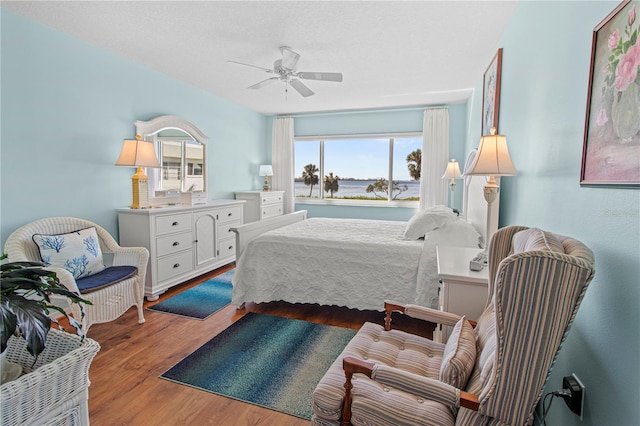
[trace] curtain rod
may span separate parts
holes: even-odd
[[[385,112],[393,112],[410,111],[434,109],[448,109],[448,105],[442,105],[440,106],[426,106],[416,107],[396,108],[374,109],[348,110],[339,111],[317,112],[294,114],[273,115],[274,118],[295,118],[319,116],[354,114],[370,113]]]

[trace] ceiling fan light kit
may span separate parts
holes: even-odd
[[[297,72],[297,65],[300,58],[300,55],[287,46],[279,47],[283,58],[274,61],[273,69],[230,60],[228,62],[260,69],[268,73],[277,75],[261,81],[248,87],[250,89],[259,89],[266,86],[274,81],[279,80],[285,83],[285,94],[289,85],[295,89],[298,93],[304,97],[308,97],[314,95],[313,91],[303,83],[300,79],[308,80],[342,82],[343,78],[342,74],[333,72],[329,73],[325,72]]]

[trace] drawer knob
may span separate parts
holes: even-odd
[[[232,250],[233,248],[232,244],[231,246],[228,247],[229,250]]]
[[[172,226],[176,226],[180,224],[179,223],[178,221],[174,221],[172,224]]]
[[[173,243],[173,245],[174,247],[179,245],[180,243],[177,241]]]
[[[231,211],[229,214],[228,212],[228,217],[231,217],[232,215]]]
[[[175,268],[179,268],[181,266],[179,265],[181,264],[177,263],[173,265],[174,270]]]

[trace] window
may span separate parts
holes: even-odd
[[[395,134],[340,137],[299,138],[295,140],[294,179],[295,195],[297,199],[334,200],[349,200],[355,202],[384,202],[419,201],[419,185],[422,138],[421,134]]]
[[[193,140],[187,140],[177,137],[161,137],[157,137],[158,149],[158,156],[161,160],[162,167],[161,178],[159,184],[159,189],[164,190],[175,189],[181,191],[202,191],[204,187],[203,167],[204,161],[204,152],[203,145]]]

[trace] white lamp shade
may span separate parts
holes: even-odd
[[[127,166],[146,167],[159,168],[161,167],[158,161],[153,144],[154,143],[137,139],[135,140],[124,140],[121,152],[116,164],[118,166]]]
[[[459,164],[455,159],[451,159],[448,163],[447,167],[442,177],[442,179],[461,179],[462,177],[459,166]]]
[[[508,149],[506,136],[494,134],[496,129],[492,129],[493,134],[481,137],[477,155],[475,161],[470,167],[470,171],[466,171],[464,175],[493,175],[498,176],[505,175],[515,175],[516,171],[515,167],[510,157]]]
[[[262,176],[273,176],[273,170],[272,165],[260,165],[259,170],[259,175]]]

